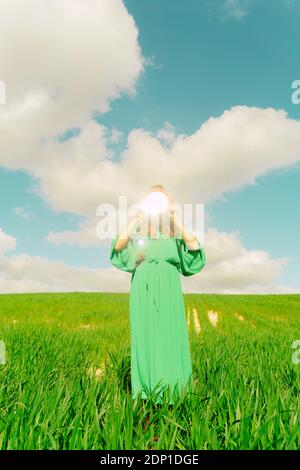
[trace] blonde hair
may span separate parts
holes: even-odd
[[[166,190],[163,185],[159,184],[158,184],[151,186],[149,189],[149,191],[153,191],[158,190],[166,192]]]

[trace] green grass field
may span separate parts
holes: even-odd
[[[300,366],[292,362],[292,343],[300,338],[300,295],[185,295],[186,310],[193,364],[193,393],[175,404],[174,409],[162,406],[156,410],[152,402],[132,401],[130,386],[130,345],[129,298],[127,294],[78,293],[57,293],[53,294],[32,294],[0,295],[0,340],[5,342],[7,363],[0,365],[0,449],[150,449],[150,436],[159,435],[159,440],[152,444],[152,449],[300,449]],[[147,413],[152,415],[151,426],[146,433],[142,428]]]

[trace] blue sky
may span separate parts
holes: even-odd
[[[291,102],[292,82],[300,79],[299,62],[299,41],[300,3],[285,0],[197,1],[126,0],[123,4],[138,31],[137,43],[148,62],[143,72],[137,76],[132,97],[123,91],[119,97],[108,96],[111,108],[105,112],[96,109],[93,116],[96,122],[108,129],[116,129],[121,133],[118,141],[112,144],[115,161],[122,161],[124,151],[128,145],[127,138],[133,129],[142,129],[154,135],[169,122],[175,135],[192,135],[212,117],[218,119],[224,112],[236,106],[281,109],[285,110],[289,119],[295,122],[300,120],[300,107]],[[205,206],[208,217],[206,228],[228,233],[238,232],[241,244],[247,251],[260,250],[268,253],[272,259],[287,258],[287,265],[281,269],[278,284],[296,291],[300,286],[300,252],[299,248],[300,230],[298,207],[300,172],[300,152],[297,160],[277,168],[271,164],[255,178],[254,184],[246,183],[215,195]],[[52,243],[47,239],[48,232],[77,231],[80,220],[84,220],[87,213],[69,210],[71,203],[57,202],[48,188],[41,190],[40,184],[44,171],[35,172],[35,167],[22,163],[10,164],[9,148],[0,151],[6,152],[6,159],[0,163],[1,213],[1,228],[6,235],[17,240],[14,250],[6,255],[7,258],[24,253],[31,257],[44,257],[51,262],[59,260],[69,267],[108,268],[108,246]],[[14,276],[11,272],[8,290],[19,291],[23,288],[14,283]],[[62,134],[71,127],[68,120],[55,134]],[[195,192],[202,181],[193,180]],[[83,125],[83,117],[79,114],[78,129]],[[41,69],[41,77],[47,77],[47,70]],[[1,273],[5,278],[5,263]],[[240,290],[247,292],[247,284]],[[215,172],[221,171],[216,163]],[[45,137],[42,130],[38,138]],[[17,153],[14,147],[11,154]]]

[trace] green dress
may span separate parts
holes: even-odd
[[[110,261],[115,267],[131,273],[130,304],[131,358],[131,378],[132,398],[135,399],[140,392],[142,398],[153,397],[156,403],[160,403],[167,388],[169,403],[173,403],[174,394],[185,388],[187,390],[192,382],[192,367],[184,303],[181,285],[180,275],[189,276],[199,272],[206,263],[205,252],[200,243],[198,250],[188,250],[183,240],[179,238],[165,238],[161,233],[158,239],[151,238],[135,239],[130,239],[126,247],[120,251],[115,251],[116,238],[111,242]]]

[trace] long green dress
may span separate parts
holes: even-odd
[[[156,403],[160,403],[166,390],[169,403],[173,403],[174,396],[183,389],[187,390],[192,382],[192,367],[184,303],[181,285],[180,275],[190,276],[201,271],[206,262],[204,249],[198,240],[199,248],[196,250],[188,250],[182,238],[167,238],[160,234],[158,238],[130,239],[126,247],[120,251],[115,251],[115,246],[118,236],[111,243],[110,261],[115,267],[131,273],[130,304],[131,358],[131,378],[132,398],[135,399],[140,392],[142,398],[153,397]]]

